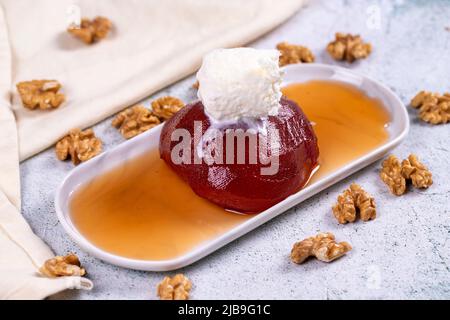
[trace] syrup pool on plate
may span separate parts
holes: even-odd
[[[366,154],[381,145],[388,140],[389,135],[386,129],[390,119],[380,100],[368,96],[363,92],[351,85],[333,81],[317,80],[299,84],[292,84],[282,89],[283,93],[287,98],[297,102],[313,125],[318,141],[320,155],[319,159],[320,169],[312,178],[311,183],[352,161]]]
[[[82,235],[95,245],[110,253],[129,258],[145,260],[165,260],[177,258],[204,242],[223,234],[254,216],[231,213],[197,196],[185,182],[180,178],[160,159],[158,150],[152,150],[113,169],[80,186],[73,194],[70,201],[70,212],[73,223]],[[379,100],[369,97],[353,86],[331,81],[311,81],[305,83],[289,85],[283,89],[283,94],[288,98],[297,102],[312,123],[318,139],[320,154],[320,167],[309,183],[315,181],[383,144],[389,137],[386,127],[390,118]]]

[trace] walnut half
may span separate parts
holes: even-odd
[[[22,101],[24,107],[33,110],[37,108],[43,110],[58,108],[65,100],[65,96],[58,92],[61,88],[61,84],[55,80],[34,80],[30,81],[19,82],[16,86]]]
[[[102,144],[101,140],[96,137],[92,129],[88,129],[82,132],[80,129],[73,129],[63,138],[57,142],[56,147],[56,155],[59,160],[66,160],[70,156],[72,162],[76,165],[80,163],[88,160],[92,158],[101,152],[102,148]]]
[[[197,90],[199,90],[200,84],[198,80],[196,80],[192,85],[192,89]]]
[[[165,96],[157,99],[153,101],[151,105],[152,107],[153,114],[158,117],[162,122],[169,119],[176,113],[182,109],[185,105],[183,101],[177,98],[169,96]]]
[[[79,26],[75,25],[72,25],[66,30],[70,33],[87,44],[91,44],[100,40],[106,37],[111,29],[112,25],[111,21],[107,18],[98,16],[92,20],[85,18],[81,19],[81,23]]]
[[[410,179],[414,187],[424,189],[422,188],[427,188],[432,185],[433,182],[431,173],[426,166],[421,163],[418,159],[416,155],[412,154],[408,158],[402,161],[402,174],[405,179]]]
[[[445,93],[442,95],[425,91],[421,91],[412,99],[410,105],[414,108],[419,109],[419,118],[422,120],[431,124],[444,124],[450,122],[450,93]]]
[[[116,116],[112,122],[112,126],[118,129],[124,138],[129,139],[154,127],[161,123],[158,117],[157,117],[148,109],[141,105],[136,105],[121,112]]]
[[[336,60],[345,60],[350,63],[358,59],[367,58],[372,51],[372,47],[370,43],[364,43],[359,35],[355,35],[340,33],[335,33],[335,41],[329,43],[327,47],[328,53]]]
[[[332,210],[334,215],[340,224],[345,224],[349,222],[354,222],[358,211],[362,221],[367,221],[372,220],[376,218],[376,208],[374,198],[372,197],[357,184],[354,183],[340,195],[338,196],[337,203],[333,206]]]
[[[382,181],[387,185],[390,190],[392,194],[399,196],[405,193],[406,189],[406,181],[402,174],[402,169],[401,164],[398,158],[393,155],[391,155],[382,162],[382,168],[380,174]]]
[[[325,262],[330,262],[337,259],[345,254],[352,249],[351,245],[347,242],[343,242],[337,243],[333,234],[331,233],[319,233],[318,235],[305,239],[299,242],[295,243],[291,251],[291,259],[294,263],[301,264],[309,257],[314,256],[319,260]]]
[[[383,181],[389,188],[392,194],[399,196],[406,192],[406,183],[410,180],[415,188],[427,188],[432,185],[433,181],[431,172],[419,161],[416,155],[412,154],[401,163],[398,158],[391,154],[387,159],[383,161],[380,176]]]
[[[161,300],[189,300],[189,293],[192,287],[192,283],[187,277],[182,274],[178,274],[173,277],[174,278],[166,277],[159,284],[157,289],[157,293]]]
[[[286,42],[281,42],[276,47],[280,52],[281,54],[279,59],[279,63],[280,67],[291,64],[302,63],[311,63],[315,61],[315,58],[311,50],[303,46],[290,44]]]
[[[43,275],[48,277],[71,276],[84,276],[86,273],[85,269],[81,267],[81,264],[78,258],[75,254],[71,254],[64,256],[57,256],[54,258],[47,260],[44,264],[39,270]]]

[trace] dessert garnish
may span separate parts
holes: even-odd
[[[151,103],[152,109],[153,114],[158,117],[162,122],[169,119],[176,113],[182,109],[185,105],[183,101],[177,98],[169,96],[165,96],[155,100]]]
[[[57,256],[51,259],[47,260],[44,264],[39,270],[42,275],[52,278],[56,277],[65,276],[84,276],[86,273],[85,269],[81,267],[81,264],[78,257],[72,253],[65,256]]]
[[[416,155],[412,154],[400,163],[399,159],[395,156],[391,155],[383,161],[380,176],[383,181],[389,188],[392,194],[399,196],[402,195],[406,192],[406,184],[410,181],[415,188],[425,189],[432,185],[433,182],[432,177],[432,173],[418,159]]]
[[[291,251],[291,260],[297,264],[301,264],[306,261],[307,258],[311,257],[315,257],[319,260],[325,262],[330,262],[339,258],[346,254],[346,253],[352,249],[351,245],[347,242],[343,242],[337,243],[335,240],[335,236],[331,233],[320,233],[315,236],[310,237],[299,242],[295,243]]]
[[[192,283],[187,277],[182,274],[176,274],[173,278],[166,276],[159,284],[157,289],[157,293],[161,300],[189,300],[189,293],[192,287]]]
[[[65,100],[64,94],[60,93],[61,85],[58,81],[54,80],[33,80],[31,81],[27,81],[21,82],[16,85],[24,107],[32,110],[39,109],[44,110],[58,108]]]
[[[121,112],[116,116],[112,122],[112,126],[118,129],[124,138],[129,139],[154,127],[161,123],[160,119],[155,115],[148,109],[141,105],[136,105]]]
[[[112,23],[109,19],[104,17],[98,16],[92,20],[85,18],[82,19],[80,25],[70,25],[67,30],[70,33],[87,44],[92,44],[106,38],[112,27]]]
[[[196,81],[192,84],[192,88],[196,90],[200,89],[199,88],[199,83],[200,82]]]
[[[275,50],[259,50],[246,48],[216,50],[205,56],[201,67],[197,75],[200,85],[198,92],[199,101],[186,106],[166,122],[162,130],[160,142],[160,154],[162,159],[180,176],[184,179],[197,194],[226,209],[240,212],[253,213],[261,212],[301,189],[309,179],[318,164],[318,149],[316,137],[309,121],[296,103],[282,97],[281,89],[282,73],[279,66],[279,52]]]
[[[413,98],[410,104],[413,108],[419,109],[419,118],[422,120],[431,124],[444,124],[450,122],[450,94],[448,91],[442,95],[426,91],[421,91]]]
[[[279,52],[275,50],[259,50],[248,48],[238,48],[234,49],[221,49],[212,51],[204,57],[202,65],[197,74],[199,85],[198,96],[204,107],[206,114],[216,121],[235,121],[245,118],[257,118],[277,115],[280,106],[282,73],[278,65]]]
[[[354,222],[356,218],[358,212],[361,220],[366,221],[372,220],[376,218],[376,211],[375,200],[364,190],[357,184],[353,183],[352,185],[341,194],[338,196],[337,203],[333,206],[332,210],[334,215],[340,224],[345,224],[349,222]]]
[[[82,131],[79,129],[73,129],[63,138],[57,142],[55,151],[56,155],[59,160],[65,160],[70,157],[74,165],[78,165],[80,163],[88,160],[99,154],[102,150],[102,143],[100,139],[96,137],[93,130],[89,129]]]
[[[350,63],[351,63],[358,59],[363,59],[368,57],[372,50],[371,44],[363,42],[361,37],[359,35],[355,35],[340,33],[335,33],[335,41],[329,43],[327,47],[328,53],[336,60],[345,60]]]
[[[282,42],[277,45],[277,50],[279,50],[281,54],[279,60],[280,67],[291,64],[302,63],[311,63],[315,61],[315,57],[309,48],[299,45],[290,44],[286,42]]]

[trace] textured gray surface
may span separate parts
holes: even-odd
[[[374,164],[303,203],[263,226],[182,271],[193,280],[192,299],[327,299],[366,298],[370,299],[407,298],[450,298],[450,141],[450,124],[432,127],[417,120],[414,112],[410,111],[411,131],[405,142],[393,152],[403,158],[411,152],[416,152],[433,171],[435,183],[428,191],[412,190],[399,199],[391,195],[378,177],[379,163]],[[374,51],[369,59],[348,67],[380,80],[394,90],[406,104],[420,88],[442,92],[450,89],[450,33],[446,28],[450,27],[450,1],[314,1],[285,24],[251,45],[260,48],[273,48],[281,39],[309,46],[317,56],[317,62],[333,63],[324,52],[324,47],[336,31],[347,31],[361,34],[374,45]],[[23,213],[35,232],[41,237],[60,255],[73,250],[78,253],[96,286],[92,292],[67,291],[54,297],[69,299],[156,299],[155,288],[164,274],[131,271],[106,264],[83,252],[67,236],[58,222],[53,205],[54,190],[72,168],[72,164],[57,161],[52,148],[21,164]],[[293,242],[314,234],[319,231],[331,231],[341,240],[348,240],[355,248],[349,255],[331,264],[326,264],[313,260],[299,266],[289,262],[289,253]],[[379,215],[375,221],[366,223],[360,222],[343,226],[337,224],[329,209],[339,193],[353,181],[360,183],[376,197]],[[94,127],[98,135],[104,140],[107,150],[123,141],[117,131],[110,126],[110,119]],[[190,87],[194,79],[188,78],[155,95],[172,94],[188,101],[194,99],[194,92]],[[378,11],[380,15],[379,25],[376,16]]]

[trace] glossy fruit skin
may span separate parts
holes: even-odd
[[[316,136],[309,121],[296,103],[282,97],[278,116],[271,116],[260,121],[277,129],[280,137],[279,160],[279,171],[273,175],[261,175],[261,168],[270,166],[259,163],[255,164],[205,164],[194,164],[194,152],[192,152],[190,164],[175,164],[171,158],[171,151],[180,141],[171,141],[171,135],[174,130],[181,128],[186,129],[194,138],[194,121],[202,121],[202,135],[211,125],[209,118],[205,113],[201,102],[196,102],[185,107],[164,124],[160,139],[160,157],[182,178],[187,182],[196,194],[226,209],[243,213],[260,213],[300,190],[307,182],[318,163],[319,152]],[[249,129],[248,124],[239,122],[219,130],[234,128]],[[248,158],[249,142],[246,146],[247,160]],[[196,150],[192,138],[191,149]]]

